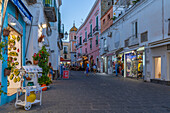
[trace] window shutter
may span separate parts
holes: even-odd
[[[168,35],[170,35],[170,19],[168,19],[169,23],[168,28]]]

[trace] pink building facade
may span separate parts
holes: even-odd
[[[77,63],[83,67],[84,68],[86,68],[87,62],[92,68],[93,64],[96,64],[98,69],[99,67],[100,69],[99,57],[100,53],[99,55],[100,39],[100,21],[101,15],[100,4],[100,0],[96,0],[96,1],[92,8],[83,24],[80,27],[77,32],[77,36],[76,34],[77,40],[76,50],[77,56]]]

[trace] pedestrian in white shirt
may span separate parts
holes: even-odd
[[[96,70],[97,68],[95,64],[94,63],[93,68],[94,74],[96,74]]]

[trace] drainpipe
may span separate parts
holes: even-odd
[[[25,54],[25,59],[27,54],[29,42],[31,33],[33,21],[33,16],[31,22],[29,33],[29,34],[27,42]]]
[[[164,39],[164,0],[162,0],[162,31],[163,41]]]

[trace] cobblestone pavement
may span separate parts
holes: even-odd
[[[103,74],[99,74],[95,75],[91,74],[87,77],[85,76],[83,72],[71,72],[71,76],[69,80],[60,80],[54,81],[49,90],[43,93],[43,102],[42,106],[37,105],[33,105],[30,111],[26,111],[22,108],[16,109],[14,106],[14,101],[10,103],[0,107],[0,113],[26,113],[24,112],[31,113],[170,113],[170,86],[160,85],[161,84],[147,83],[140,80],[136,80],[127,78],[119,77]]]

